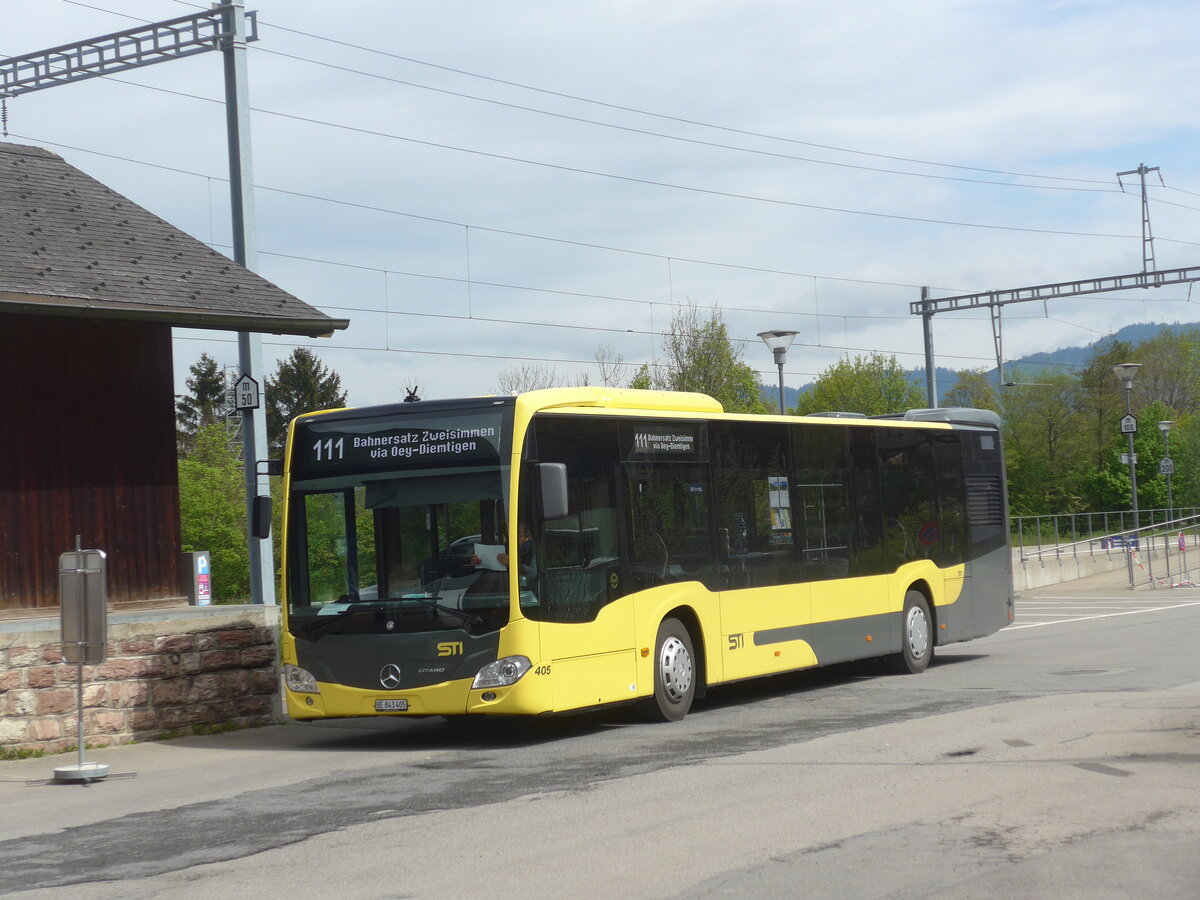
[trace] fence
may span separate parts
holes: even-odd
[[[1192,576],[1200,581],[1200,509],[1188,507],[1169,510],[1159,509],[1139,511],[1137,528],[1131,511],[1122,511],[1013,517],[1014,549],[1028,587],[1078,577],[1124,566],[1127,570],[1130,588],[1146,585],[1153,587],[1195,587]],[[1039,565],[1042,577],[1048,561],[1058,563],[1060,578],[1033,577],[1030,564]]]
[[[1085,542],[1097,536],[1106,536],[1125,533],[1139,526],[1146,527],[1162,526],[1183,519],[1192,519],[1200,515],[1200,507],[1182,507],[1182,508],[1141,510],[1135,524],[1131,510],[1012,517],[1013,544],[1022,557],[1039,553],[1045,548],[1052,548],[1065,541],[1069,543]]]

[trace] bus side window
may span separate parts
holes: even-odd
[[[713,457],[712,466],[718,525],[721,531],[722,586],[729,589],[787,584],[798,580],[796,561],[792,478],[789,472],[787,427],[772,423],[729,422],[711,426]]]
[[[858,576],[881,574],[890,570],[883,543],[883,519],[879,468],[876,453],[874,429],[848,427],[848,450],[853,489],[855,537],[850,565],[851,575]]]
[[[878,434],[877,441],[886,532],[886,549],[890,560],[889,571],[912,559],[932,557],[939,554],[940,526],[932,442],[928,433],[912,429],[883,429]]]
[[[855,532],[851,484],[853,475],[847,464],[847,429],[841,425],[821,426],[802,425],[792,428],[797,503],[795,522],[800,558],[800,576],[802,581],[816,581],[844,577],[849,574],[852,544]]]
[[[709,585],[712,579],[711,561],[713,550],[707,465],[693,463],[639,463],[626,465],[626,478],[630,557],[627,567],[629,577],[622,594],[670,582],[698,580]]]
[[[959,433],[953,433],[946,435],[938,435],[933,442],[937,472],[938,493],[941,511],[941,542],[934,557],[939,566],[948,566],[965,561],[967,549],[967,532],[966,501],[963,476],[962,450]]]

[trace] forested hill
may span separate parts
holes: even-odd
[[[1200,329],[1199,323],[1142,323],[1125,326],[1113,335],[1086,345],[1068,347],[1045,353],[1037,353],[1006,364],[1020,367],[1027,372],[1037,371],[1039,367],[1053,366],[1058,369],[1064,366],[1072,367],[1086,365],[1097,345],[1111,341],[1123,341],[1135,346],[1153,338],[1165,330],[1175,333]]]

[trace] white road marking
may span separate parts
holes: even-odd
[[[1048,625],[1061,624],[1130,615],[1190,607],[1200,606],[1200,600],[1158,606],[1129,609],[1117,612],[1100,613],[1093,615],[1074,616],[1069,618],[1055,618],[1054,620],[1023,623],[1020,622],[1021,615],[1019,602],[1018,605],[1017,620],[1005,630],[1009,631],[1024,628],[1042,627]]]

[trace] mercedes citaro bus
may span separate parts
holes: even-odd
[[[841,414],[803,417],[727,414],[717,401],[700,394],[583,387],[534,391],[514,396],[409,403],[304,414],[290,425],[285,470],[283,653],[287,709],[291,717],[541,715],[636,701],[654,718],[679,720],[708,688],[724,683],[868,657],[888,657],[900,672],[920,673],[938,646],[990,634],[1013,620],[1012,572],[1000,430],[994,412],[961,408],[918,410],[883,419]]]

